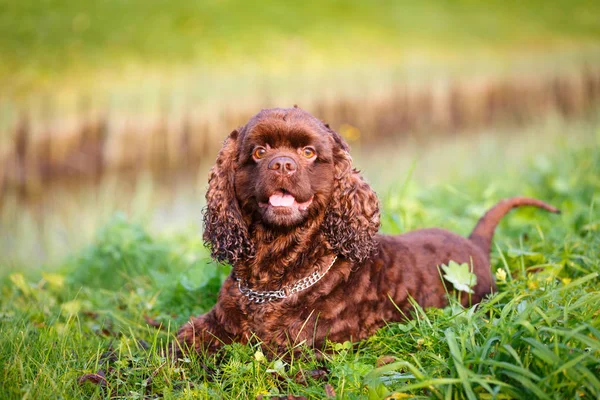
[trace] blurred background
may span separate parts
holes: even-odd
[[[561,143],[577,141],[593,145],[600,125],[600,1],[534,0],[525,2],[449,0],[415,1],[258,1],[106,0],[98,2],[67,0],[0,0],[0,275],[42,264],[48,268],[84,246],[117,210],[155,230],[199,233],[208,171],[225,136],[262,108],[298,105],[327,122],[350,142],[356,164],[381,195],[410,180],[437,185],[476,171],[499,175],[509,166],[518,168],[534,156],[560,153]]]

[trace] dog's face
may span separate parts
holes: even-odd
[[[328,247],[337,254],[353,261],[361,261],[371,253],[375,245],[373,238],[379,227],[379,211],[377,196],[353,168],[348,146],[339,134],[305,111],[298,108],[282,109],[277,108],[260,111],[243,127],[232,132],[223,145],[209,179],[209,188],[206,195],[207,207],[204,216],[204,237],[215,259],[233,264],[254,256],[256,249],[262,245],[251,234],[252,227],[257,224],[276,235],[289,235],[300,229],[317,229]]]
[[[299,225],[322,212],[329,203],[333,188],[335,172],[333,148],[335,144],[334,140],[322,123],[300,109],[293,109],[285,111],[270,110],[247,125],[239,146],[238,165],[235,175],[234,185],[236,197],[244,215],[251,217],[253,222],[257,222],[274,227],[291,227]]]

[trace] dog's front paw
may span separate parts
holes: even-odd
[[[185,355],[189,350],[195,350],[198,354],[215,353],[225,342],[229,343],[228,337],[224,333],[222,328],[214,319],[212,314],[210,313],[197,317],[193,317],[179,329],[176,340],[172,347],[172,353],[178,357]]]

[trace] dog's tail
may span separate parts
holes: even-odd
[[[469,239],[473,242],[487,254],[489,254],[493,235],[496,227],[500,221],[511,209],[522,206],[535,206],[546,210],[553,213],[560,213],[560,210],[537,199],[522,197],[512,197],[514,198],[505,199],[501,201],[489,210],[479,220],[469,237]]]

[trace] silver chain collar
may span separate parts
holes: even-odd
[[[251,289],[242,285],[241,279],[236,277],[236,281],[238,282],[238,288],[241,293],[249,299],[249,301],[259,304],[266,303],[276,300],[287,298],[294,294],[307,289],[311,287],[323,278],[328,272],[336,261],[337,256],[335,256],[329,266],[323,272],[315,271],[308,276],[301,279],[291,286],[288,285],[278,290],[270,291],[259,291]]]

